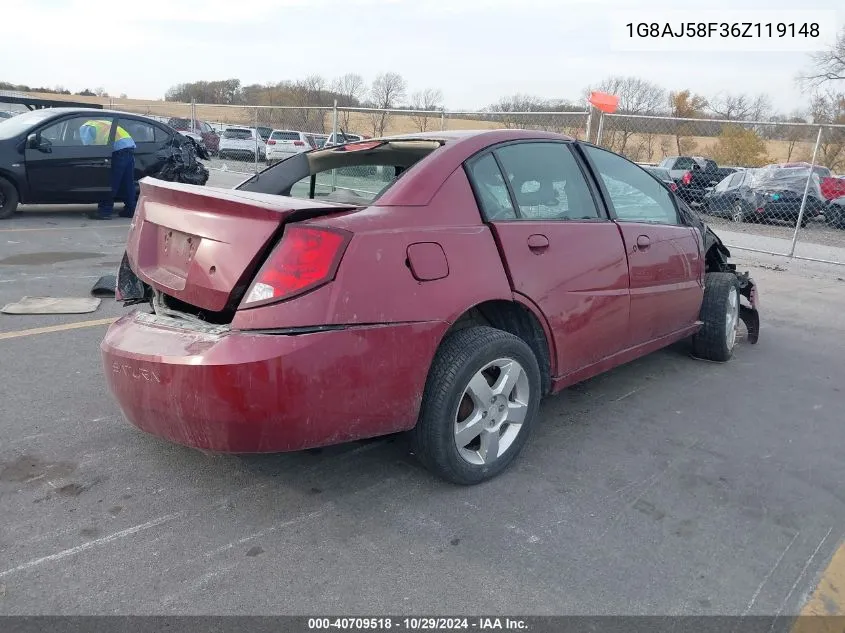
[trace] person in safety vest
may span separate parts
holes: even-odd
[[[123,127],[117,126],[113,140],[111,164],[111,192],[99,203],[97,212],[88,213],[88,218],[106,220],[111,219],[114,209],[114,200],[119,197],[124,201],[124,210],[118,215],[131,218],[134,214],[136,203],[135,178],[135,160],[134,151],[136,144],[130,135]],[[113,123],[109,120],[99,120],[93,119],[85,122],[80,128],[80,136],[84,145],[107,145],[109,141]]]

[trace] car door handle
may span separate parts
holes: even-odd
[[[640,250],[647,250],[650,246],[650,239],[645,235],[641,235],[637,237],[636,243],[636,247]]]
[[[540,254],[548,249],[550,243],[548,239],[545,235],[535,234],[528,237],[528,246],[530,250],[536,254]]]

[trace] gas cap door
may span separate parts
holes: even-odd
[[[415,279],[419,281],[431,281],[445,278],[449,275],[449,270],[446,255],[441,245],[435,242],[421,242],[409,245],[407,249],[407,259],[410,270]]]

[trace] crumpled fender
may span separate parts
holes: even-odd
[[[751,279],[750,273],[735,273],[740,283],[740,294],[746,297],[750,306],[740,305],[740,318],[746,325],[748,332],[748,341],[752,344],[756,344],[759,339],[760,324],[759,311],[759,298],[756,283]]]

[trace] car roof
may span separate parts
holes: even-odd
[[[410,133],[406,134],[381,137],[367,140],[369,142],[380,140],[423,140],[440,141],[448,144],[471,139],[486,139],[492,142],[505,142],[509,140],[550,139],[571,141],[576,139],[562,134],[538,130],[516,129],[470,129],[466,130],[452,130]]]

